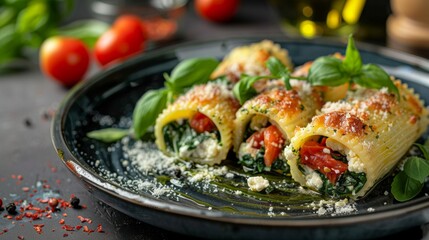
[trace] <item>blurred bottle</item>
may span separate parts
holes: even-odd
[[[387,21],[388,45],[390,47],[405,51],[428,58],[429,58],[429,0],[391,0],[392,10],[392,14]]]
[[[168,40],[175,36],[179,30],[179,21],[182,15],[184,14],[188,0],[93,0],[91,4],[91,10],[94,18],[111,23],[114,21],[117,16],[124,14],[135,14],[141,16],[145,21],[150,40],[159,41]]]
[[[313,38],[319,36],[328,36],[345,37],[352,33],[356,32],[362,11],[365,5],[366,0],[270,0],[271,3],[278,12],[283,21],[282,24],[284,29],[287,34],[309,38]]]

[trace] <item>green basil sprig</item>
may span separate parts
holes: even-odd
[[[211,58],[192,58],[184,61],[177,65],[172,71],[170,77],[168,74],[164,74],[164,78],[166,79],[166,84],[169,89],[177,93],[181,93],[185,89],[197,84],[201,84],[206,82],[210,77],[210,75],[215,69],[219,63],[218,60]]]
[[[133,130],[131,131],[136,139],[142,138],[149,128],[155,124],[156,119],[161,112],[166,108],[168,103],[194,85],[199,84],[207,83],[213,70],[218,66],[219,62],[218,60],[211,58],[192,58],[181,61],[172,71],[170,76],[166,73],[164,73],[165,83],[165,87],[154,90],[150,90],[143,94],[134,107],[132,119],[133,125]],[[110,142],[114,139],[118,140],[127,135],[120,136],[111,129],[101,129],[90,132],[92,133],[86,136],[105,142]]]
[[[415,156],[412,156],[405,159],[405,163],[402,171],[396,174],[391,185],[391,192],[396,200],[402,202],[407,201],[415,197],[422,189],[426,179],[429,175],[429,161],[428,146],[416,143],[415,144],[420,150],[423,154],[423,158]]]
[[[279,60],[272,56],[266,61],[266,66],[270,71],[271,75],[265,76],[251,76],[243,74],[238,82],[234,85],[233,92],[234,96],[239,100],[240,104],[242,104],[249,99],[258,94],[252,85],[257,81],[263,79],[280,79],[284,82],[285,86],[288,90],[292,89],[290,82],[290,78],[291,78],[289,69]]]
[[[395,94],[399,98],[399,92],[397,88],[391,80],[389,75],[380,67],[374,64],[362,64],[360,54],[355,45],[352,35],[350,34],[346,51],[345,59],[341,60],[331,56],[320,57],[314,61],[310,68],[308,76],[308,80],[312,85],[319,86],[338,86],[347,83],[354,83],[367,88],[379,89],[383,87],[387,87],[389,91]]]
[[[304,80],[308,81],[311,85],[318,86],[338,86],[347,83],[354,83],[367,88],[379,89],[383,87],[387,87],[389,91],[395,94],[399,101],[399,92],[397,88],[391,80],[389,75],[380,67],[374,64],[363,64],[360,54],[355,45],[352,34],[349,37],[344,60],[331,56],[323,56],[316,59],[311,66],[307,77],[300,77],[292,76],[289,70],[275,57],[271,57],[266,61],[266,65],[272,75],[266,76],[249,77],[248,75],[243,75],[238,83],[234,87],[234,94],[241,104],[256,95],[257,93],[253,86],[255,82],[261,79],[281,79],[284,83],[287,90],[293,89],[289,79]]]

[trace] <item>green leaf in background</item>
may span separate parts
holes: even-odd
[[[68,25],[61,27],[58,31],[59,35],[67,36],[71,36],[79,39],[83,41],[88,47],[93,48],[97,40],[101,34],[108,30],[110,25],[104,22],[96,20],[80,20],[71,23]]]
[[[415,157],[409,157],[406,162],[404,166],[404,170],[403,170],[409,177],[414,179],[420,182],[420,183],[424,183],[425,179],[429,176],[429,162],[424,159],[417,157],[413,156]]]
[[[351,75],[358,74],[360,73],[362,66],[362,62],[359,51],[358,50],[355,45],[352,35],[350,35],[348,41],[348,45],[347,45],[345,58],[343,61],[343,66],[345,71]]]
[[[243,75],[238,82],[234,85],[233,89],[233,93],[236,99],[242,104],[257,94],[256,90],[253,88],[253,84],[257,81],[261,79],[266,78],[265,76],[253,76]]]
[[[2,65],[1,64],[5,64],[13,60],[14,60],[20,56],[19,53],[18,49],[20,45],[20,40],[17,36],[14,25],[10,24],[2,28],[0,28],[0,67]]]
[[[170,77],[166,79],[168,83],[167,86],[171,87],[173,91],[180,93],[182,91],[186,88],[192,86],[196,84],[202,84],[208,82],[211,74],[219,64],[219,61],[213,58],[192,58],[181,61],[172,71]]]
[[[321,86],[338,86],[348,82],[351,78],[346,74],[344,73],[342,64],[342,60],[333,57],[327,56],[323,56],[325,57],[320,57],[315,60],[311,66],[310,71],[309,69],[308,79],[312,85]]]
[[[16,11],[11,7],[7,7],[7,6],[5,7],[0,7],[0,28],[4,27],[5,26],[10,23],[12,23],[16,14]]]
[[[18,32],[22,34],[27,33],[34,32],[42,27],[47,22],[49,15],[48,7],[45,2],[41,1],[32,1],[28,6],[19,13],[17,21],[17,25],[16,27]]]
[[[391,192],[396,200],[403,202],[407,201],[413,198],[420,192],[423,187],[422,183],[414,179],[409,177],[405,172],[401,171],[395,177],[391,185]]]
[[[129,134],[129,129],[109,128],[104,128],[106,129],[95,130],[87,133],[87,137],[101,141],[106,143],[110,143],[115,142],[121,139]]]
[[[149,127],[154,125],[157,118],[160,113],[166,108],[168,96],[168,90],[161,88],[163,89],[151,90],[147,91],[139,100],[136,105],[133,112],[133,124],[134,134],[137,139],[140,139],[146,132]]]

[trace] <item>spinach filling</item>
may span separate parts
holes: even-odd
[[[193,129],[189,126],[188,120],[183,120],[182,124],[176,121],[170,123],[163,128],[163,134],[166,145],[167,150],[170,152],[175,153],[175,155],[179,155],[181,149],[185,148],[188,152],[195,149],[199,146],[198,145],[202,143],[206,140],[212,138],[217,140],[220,145],[220,135],[219,131],[208,132],[198,133]]]
[[[359,173],[351,172],[347,170],[347,171],[340,175],[336,183],[332,184],[327,177],[323,174],[317,171],[323,182],[322,187],[318,190],[324,195],[328,195],[334,197],[346,197],[361,190],[367,180],[366,175],[364,172]]]
[[[279,158],[276,159],[271,166],[272,167],[265,166],[264,161],[265,148],[261,147],[257,152],[254,158],[250,154],[246,154],[240,159],[239,159],[238,163],[243,166],[244,170],[247,172],[256,173],[260,173],[265,171],[268,172],[272,170],[281,173],[285,173],[289,171],[289,167],[285,161]]]

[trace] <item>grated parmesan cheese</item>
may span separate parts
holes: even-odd
[[[269,186],[269,181],[264,178],[260,176],[256,176],[254,177],[250,177],[247,179],[247,183],[251,191],[259,192],[263,190]]]

